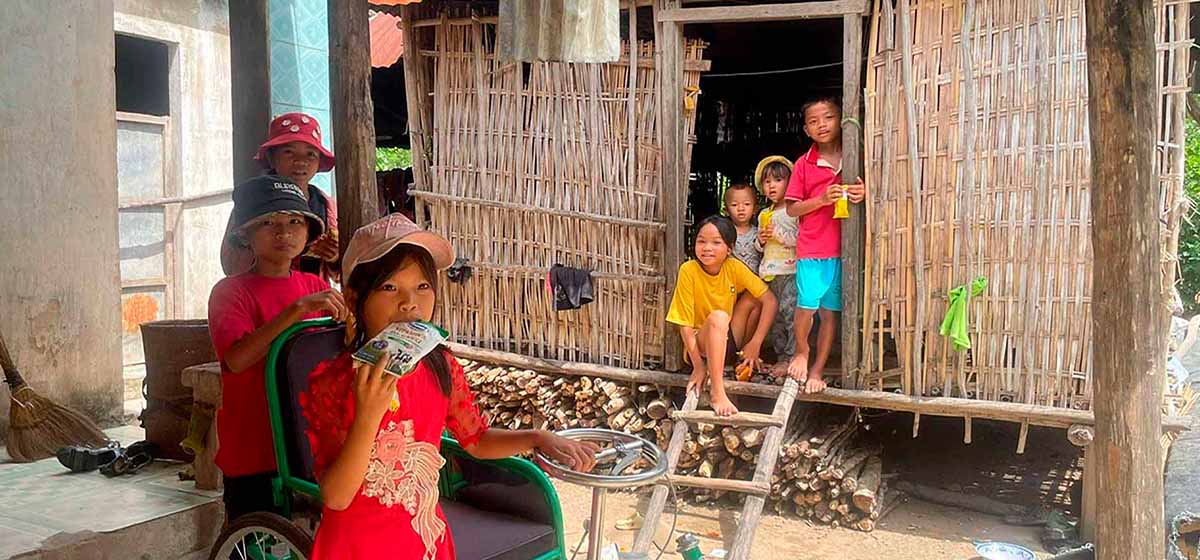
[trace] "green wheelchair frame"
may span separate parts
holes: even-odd
[[[292,507],[292,492],[298,492],[320,501],[320,489],[316,483],[294,476],[288,460],[286,431],[283,421],[277,376],[275,372],[282,349],[295,334],[308,329],[333,326],[338,324],[330,318],[302,321],[284,331],[272,343],[265,366],[266,378],[266,389],[277,469],[277,473],[272,482],[274,502],[289,519]],[[550,512],[557,543],[556,549],[540,555],[531,560],[562,560],[566,558],[565,535],[560,504],[557,493],[548,476],[533,463],[523,458],[515,457],[496,460],[483,460],[472,457],[451,437],[444,432],[441,443],[441,453],[446,460],[439,473],[439,492],[442,497],[454,501],[457,493],[469,484],[456,468],[454,459],[466,460],[493,467],[516,476],[535,485],[543,494]]]

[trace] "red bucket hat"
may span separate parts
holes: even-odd
[[[325,172],[331,170],[335,165],[335,156],[322,145],[322,135],[319,123],[315,118],[303,113],[293,112],[283,114],[276,117],[270,123],[268,134],[268,140],[260,146],[254,159],[265,166],[269,166],[267,154],[270,148],[294,142],[303,142],[313,147],[318,151],[320,158],[318,172]]]

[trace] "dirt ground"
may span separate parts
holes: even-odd
[[[1063,430],[1030,428],[1025,454],[1017,455],[1018,426],[975,420],[971,445],[963,444],[963,420],[922,417],[919,438],[912,439],[912,415],[895,413],[866,418],[885,444],[884,463],[894,482],[902,480],[1028,506],[1037,504],[1070,511],[1070,484],[1079,477],[1079,452],[1067,442]],[[872,533],[809,524],[806,520],[763,513],[752,550],[752,558],[825,560],[938,559],[970,560],[976,557],[972,543],[978,540],[995,540],[1020,544],[1037,552],[1040,559],[1051,556],[1040,545],[1037,528],[1010,526],[997,517],[910,499],[891,512]],[[717,508],[686,504],[680,507],[676,535],[686,530],[698,536],[706,553],[731,546],[740,508],[734,504]],[[567,546],[571,549],[583,534],[582,527],[590,512],[591,491],[556,480],[567,526]],[[612,523],[640,507],[636,494],[615,492],[608,497],[605,538],[628,550],[636,532],[615,530]],[[655,541],[660,545],[666,544],[672,513],[665,513]],[[677,558],[672,541],[663,558]]]

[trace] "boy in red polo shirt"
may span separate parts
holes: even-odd
[[[318,276],[292,269],[293,260],[324,232],[324,223],[310,209],[302,190],[288,178],[266,174],[238,185],[233,192],[234,208],[231,220],[236,241],[254,252],[250,270],[224,278],[213,287],[208,306],[210,335],[221,366],[223,402],[217,413],[218,445],[215,461],[224,474],[224,500],[228,521],[255,511],[278,511],[273,501],[271,479],[276,470],[265,388],[265,361],[272,341],[287,328],[303,319],[329,314],[340,321],[349,315],[342,296]]]
[[[845,191],[850,202],[861,203],[866,192],[860,177],[854,184],[841,184],[842,151],[840,105],[830,97],[805,103],[802,109],[805,133],[815,144],[795,162],[785,196],[788,215],[799,218],[799,231],[796,244],[797,260],[795,280],[797,285],[797,306],[794,319],[797,352],[788,367],[788,374],[797,381],[804,380],[803,393],[821,392],[826,386],[822,375],[836,333],[837,314],[841,309],[840,223],[834,218],[834,204]],[[820,317],[816,357],[810,369],[808,363],[810,353],[809,336],[815,314]]]

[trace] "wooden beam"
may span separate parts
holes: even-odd
[[[267,140],[268,125],[272,117],[271,106],[268,0],[233,1],[229,6],[230,70],[232,124],[233,177],[235,184],[261,174],[263,169],[253,157],[259,146]]]
[[[827,18],[841,18],[848,14],[866,14],[869,3],[865,0],[838,0],[784,4],[765,4],[711,7],[683,8],[671,8],[660,11],[656,17],[658,22],[695,23],[759,22]]]
[[[701,488],[720,491],[729,491],[762,496],[769,494],[771,487],[770,483],[761,483],[748,481],[699,477],[695,476],[674,475],[668,477],[668,482],[677,486]]]
[[[710,423],[736,427],[768,427],[773,426],[782,427],[785,419],[776,417],[770,414],[742,412],[729,416],[718,416],[714,411],[694,411],[690,412],[676,411],[670,415],[674,420],[692,423]]]
[[[858,376],[861,367],[862,315],[864,276],[863,271],[866,203],[851,209],[849,218],[842,220],[841,230],[842,287],[841,345],[841,362],[845,377],[844,387],[852,389],[860,388]],[[860,14],[843,15],[843,108],[842,131],[842,181],[849,184],[863,175],[861,150],[863,139],[863,130],[861,124],[861,74],[863,21]]]
[[[796,395],[796,400],[859,407],[918,413],[936,416],[973,418],[1005,421],[1065,429],[1077,424],[1088,426],[1095,424],[1092,412],[1039,405],[944,397],[926,397],[876,391],[838,389],[830,387],[820,393]],[[482,349],[455,343],[448,343],[447,347],[458,357],[500,366],[517,367],[551,374],[600,377],[617,381],[673,387],[687,387],[689,375],[647,370],[640,370],[531,357],[502,351]],[[776,399],[782,390],[781,386],[726,380],[725,389],[731,395]],[[1190,429],[1192,424],[1190,417],[1162,417],[1162,431],[1175,432]]]
[[[633,551],[644,553],[648,550],[656,535],[660,518],[663,512],[668,494],[669,487],[658,483],[653,489],[651,498],[644,511],[643,525],[636,535],[633,545]],[[690,426],[685,422],[677,422],[672,427],[672,433],[667,450],[667,457],[668,465],[666,471],[668,476],[674,473],[678,463],[679,453],[671,453],[670,450],[678,450],[683,444],[689,432]],[[699,399],[699,392],[693,391],[687,393],[681,411],[686,412],[696,411]]]
[[[684,222],[687,208],[688,170],[684,168],[687,140],[683,111],[684,81],[684,39],[682,25],[668,22],[657,24],[656,55],[658,59],[659,82],[661,86],[659,111],[662,158],[661,172],[663,209],[666,226],[663,264],[669,290],[674,292],[679,268],[685,260],[684,235]],[[666,322],[664,316],[664,362],[667,369],[675,371],[682,367],[682,343],[676,328]],[[663,0],[662,4],[656,4],[654,10],[656,14],[679,8],[679,0]]]
[[[367,3],[359,1],[328,0],[329,38],[329,64],[334,143],[338,161],[335,170],[341,250],[343,254],[352,235],[358,228],[380,217],[379,198],[375,173],[375,145],[374,115],[370,87],[371,74],[370,55],[370,38]]]
[[[1088,459],[1096,458],[1096,513],[1097,559],[1102,560],[1159,560],[1165,556],[1163,472],[1160,405],[1163,397],[1168,316],[1159,243],[1164,231],[1159,220],[1161,204],[1154,165],[1158,114],[1156,103],[1155,0],[1089,0],[1084,3],[1087,50],[1088,115],[1091,155],[1091,237],[1094,254],[1092,314],[1095,439],[1088,451]]]

